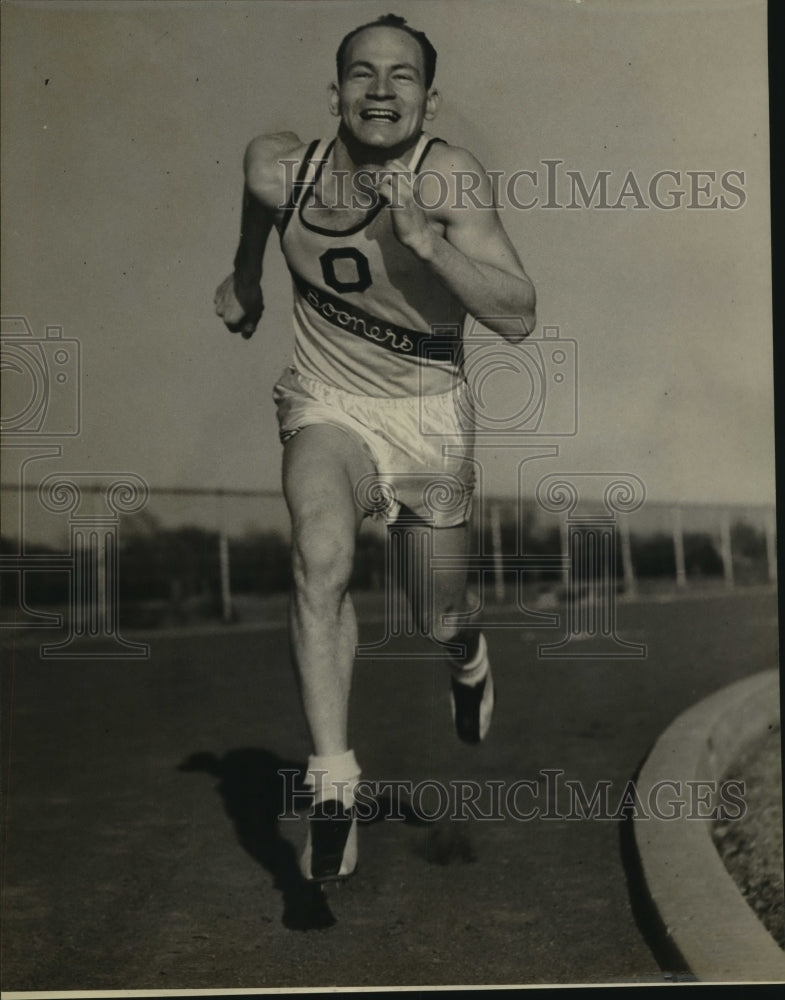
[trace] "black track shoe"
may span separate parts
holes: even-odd
[[[357,849],[356,816],[353,808],[346,808],[335,799],[328,799],[314,806],[309,822],[308,837],[301,861],[301,872],[306,880],[316,882],[340,881],[352,875],[356,869]]]
[[[490,667],[484,679],[473,686],[463,684],[451,677],[451,693],[452,711],[456,732],[460,740],[469,744],[477,744],[484,740],[490,727],[495,701],[495,693]]]

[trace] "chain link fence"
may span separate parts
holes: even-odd
[[[109,594],[127,624],[150,626],[214,619],[223,621],[252,620],[285,606],[291,583],[288,515],[282,495],[277,491],[192,489],[149,489],[142,500],[126,499],[125,510],[104,483],[69,483],[79,494],[60,495],[53,485],[49,499],[49,541],[36,543],[15,528],[31,521],[6,516],[0,556],[0,600],[4,626],[41,624],[57,608],[72,602],[79,569],[96,580],[78,583],[84,604],[91,605],[91,585],[97,594]],[[608,512],[599,501],[587,505],[580,518],[546,509],[535,499],[524,501],[487,497],[476,505],[472,524],[471,573],[483,585],[484,600],[500,605],[515,603],[523,592],[536,603],[554,603],[571,590],[580,596],[580,552],[594,552],[591,531],[600,527],[607,542],[603,571],[611,575],[613,589],[624,597],[701,588],[731,588],[776,583],[775,512],[773,506],[671,505],[648,502],[633,512]],[[385,527],[371,518],[365,522],[358,542],[352,588],[358,594],[382,594],[388,584]],[[22,505],[41,506],[41,484],[21,498]]]

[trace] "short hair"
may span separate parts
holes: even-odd
[[[362,31],[374,27],[390,27],[399,29],[407,33],[419,43],[424,59],[426,89],[431,87],[435,75],[437,52],[424,32],[416,30],[407,24],[406,19],[396,14],[388,13],[371,22],[362,25],[354,29],[343,38],[336,53],[336,63],[338,83],[342,82],[346,51],[351,40]]]

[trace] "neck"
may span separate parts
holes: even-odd
[[[348,169],[354,171],[381,167],[395,159],[405,159],[409,153],[413,150],[420,138],[419,134],[404,141],[394,146],[382,149],[365,145],[357,141],[342,121],[338,130],[336,144],[334,148],[334,164],[337,169]]]

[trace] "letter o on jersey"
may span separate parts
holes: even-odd
[[[362,292],[372,284],[369,262],[362,252],[352,247],[328,249],[319,257],[322,273],[325,281],[328,286],[339,292]],[[348,261],[353,262],[354,278],[350,280],[342,280],[350,276],[352,268]],[[336,274],[336,262],[340,262],[338,269]]]

